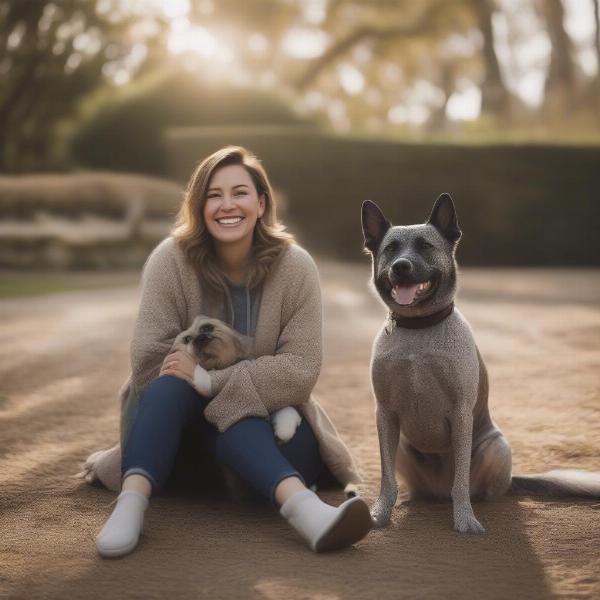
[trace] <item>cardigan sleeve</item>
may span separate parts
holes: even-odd
[[[183,328],[183,316],[185,312],[184,300],[179,278],[179,273],[174,254],[175,241],[171,238],[166,238],[149,256],[142,271],[140,304],[130,348],[132,379],[135,388],[140,390],[158,375],[162,362],[172,346],[174,339]]]
[[[240,419],[251,416],[265,417],[281,408],[304,403],[309,397],[319,375],[322,359],[322,309],[321,292],[317,267],[308,253],[303,252],[302,267],[290,275],[282,307],[282,324],[275,354],[261,356],[253,360],[245,360],[223,370],[210,371],[213,399],[208,405],[204,413],[208,421],[223,431]]]

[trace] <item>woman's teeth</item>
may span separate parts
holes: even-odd
[[[244,217],[234,217],[217,219],[217,222],[221,225],[235,225],[242,221]]]

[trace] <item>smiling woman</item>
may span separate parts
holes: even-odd
[[[277,220],[272,190],[265,171],[256,157],[241,147],[227,147],[212,154],[197,167],[189,182],[173,233],[152,252],[144,268],[141,304],[131,346],[132,374],[122,389],[121,445],[90,456],[85,467],[87,481],[98,479],[113,489],[121,489],[115,510],[96,539],[99,554],[112,557],[127,554],[137,545],[149,496],[160,491],[170,482],[175,463],[184,464],[184,473],[197,475],[199,457],[208,455],[237,474],[257,493],[273,504],[315,552],[347,547],[365,536],[372,526],[367,504],[355,494],[360,478],[352,457],[327,416],[311,394],[319,374],[322,357],[322,306],[318,274],[314,262]],[[231,367],[203,367],[189,352],[175,344],[200,314],[225,322],[248,338],[249,352]],[[322,502],[310,487],[338,483],[352,496],[336,508]],[[283,443],[277,443],[270,419],[284,412],[294,412],[297,427]],[[194,450],[187,457],[179,451],[183,439],[190,439]]]
[[[247,267],[247,259],[250,255],[254,230],[258,219],[262,218],[265,208],[265,200],[264,195],[259,196],[248,171],[242,165],[230,165],[220,169],[215,174],[208,190],[204,211],[205,226],[212,237],[217,253],[221,259],[222,267],[227,276],[236,283],[242,283]]]

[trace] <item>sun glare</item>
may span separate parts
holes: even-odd
[[[295,27],[288,31],[283,40],[283,48],[284,52],[293,58],[300,59],[311,59],[316,58],[324,52],[328,42],[328,35],[323,31],[316,28],[305,28]]]
[[[363,75],[354,65],[348,63],[344,63],[338,66],[338,74],[341,86],[347,94],[352,96],[360,94],[363,91],[365,83],[365,79]]]
[[[449,119],[458,121],[463,120],[474,120],[479,116],[481,109],[481,92],[480,88],[474,85],[467,85],[464,90],[454,92],[449,99],[446,108],[446,113]]]
[[[193,26],[189,25],[184,28],[171,29],[168,39],[168,50],[174,54],[181,54],[187,52],[192,52],[204,58],[211,58],[219,51],[224,49],[220,49],[216,39],[207,29],[197,26]]]
[[[161,5],[163,11],[166,17],[172,19],[188,15],[191,8],[189,0],[170,0],[167,2],[162,2]]]

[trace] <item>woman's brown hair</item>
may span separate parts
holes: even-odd
[[[210,155],[197,166],[188,183],[183,202],[177,215],[172,234],[198,275],[205,291],[214,294],[221,294],[226,286],[223,272],[219,266],[214,249],[213,240],[205,225],[203,214],[210,182],[217,169],[231,165],[240,165],[248,172],[255,186],[258,196],[264,196],[265,208],[262,217],[258,219],[254,230],[251,259],[247,282],[250,287],[256,286],[264,280],[273,262],[287,245],[294,242],[294,238],[277,219],[275,201],[272,188],[264,168],[256,156],[244,148],[236,146],[227,146]]]

